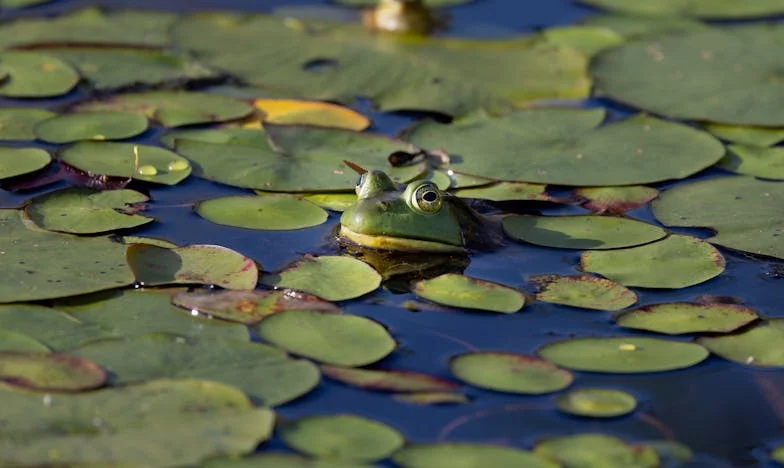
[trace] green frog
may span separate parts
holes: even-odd
[[[395,33],[425,35],[444,27],[446,23],[446,18],[435,13],[420,0],[381,0],[375,8],[365,11],[363,15],[363,23],[371,30]]]

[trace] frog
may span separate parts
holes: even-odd
[[[364,12],[362,17],[364,25],[370,30],[392,33],[419,35],[426,35],[442,28],[446,25],[446,17],[436,13],[425,5],[423,0],[380,0],[375,7]]]

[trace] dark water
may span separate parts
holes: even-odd
[[[693,466],[759,466],[766,448],[784,441],[784,371],[756,371],[713,357],[688,370],[654,374],[620,376],[580,373],[573,388],[591,386],[619,387],[636,395],[641,406],[633,415],[605,422],[564,416],[554,409],[552,396],[509,396],[468,387],[473,403],[461,406],[419,407],[395,402],[386,395],[350,388],[325,379],[316,391],[302,399],[277,409],[282,419],[322,413],[356,413],[380,420],[400,429],[412,442],[430,442],[438,440],[497,442],[528,448],[542,436],[594,431],[615,434],[629,440],[670,438],[686,444],[699,454]],[[513,316],[431,311],[409,312],[400,305],[413,297],[380,290],[364,299],[343,303],[348,312],[371,317],[387,325],[400,343],[400,350],[383,363],[384,367],[415,370],[448,377],[447,362],[452,355],[474,349],[533,353],[539,345],[569,336],[604,336],[622,333],[611,321],[609,313],[580,310],[536,302]],[[174,188],[151,188],[152,211],[158,221],[136,232],[140,235],[164,238],[180,244],[213,243],[235,249],[258,260],[267,271],[278,269],[306,253],[335,252],[328,238],[339,220],[334,213],[325,225],[306,230],[286,232],[262,232],[214,225],[192,213],[188,205],[193,201],[247,192],[192,178]],[[774,262],[755,260],[723,250],[728,262],[726,272],[713,280],[691,288],[661,291],[639,290],[641,304],[692,300],[703,294],[735,296],[767,317],[783,316],[784,280],[767,275]],[[573,23],[594,10],[561,0],[486,0],[452,9],[456,31],[530,31],[538,27]],[[465,274],[529,290],[526,281],[530,276],[543,273],[574,274],[580,252],[509,243],[496,252],[475,255]],[[209,8],[267,12],[275,6],[317,3],[301,1],[247,0],[82,0],[57,2],[28,10],[25,15],[52,14],[90,5],[190,11]],[[412,121],[409,116],[372,114],[376,130],[392,135]],[[15,206],[33,194],[12,194],[0,191],[0,206]],[[77,92],[68,98],[44,102],[45,107],[55,107],[81,97]],[[648,207],[630,213],[634,216],[655,223]],[[159,131],[153,130],[136,141],[153,141]],[[713,169],[697,177],[712,177],[723,173]],[[354,107],[369,113],[368,103],[359,103]],[[267,446],[282,449],[280,441],[274,440]],[[0,105],[20,105],[4,99]]]

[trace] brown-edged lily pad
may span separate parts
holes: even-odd
[[[334,380],[350,385],[369,390],[392,392],[448,392],[456,389],[461,386],[454,382],[434,376],[417,372],[407,371],[362,369],[325,365],[321,365],[322,374]]]
[[[536,294],[536,299],[545,302],[589,309],[617,311],[637,303],[637,294],[620,284],[606,279],[588,275],[567,276],[549,275],[534,276],[531,280],[540,287]]]
[[[62,354],[28,354],[0,352],[0,381],[18,387],[41,391],[51,391],[56,392],[89,390],[102,386],[107,378],[106,372],[93,362]]]
[[[567,387],[572,383],[574,377],[572,373],[549,362],[536,357],[510,353],[498,352],[472,352],[455,356],[450,361],[449,366],[452,373],[459,379],[476,387],[502,392],[522,394],[540,394],[551,393]]]
[[[656,304],[644,307],[623,313],[615,318],[616,322],[624,328],[638,329],[670,334],[698,333],[702,332],[715,333],[729,333],[754,321],[758,318],[757,312],[741,305],[716,303],[706,304],[680,302]]]
[[[371,292],[377,289],[381,282],[381,275],[369,265],[352,257],[342,256],[322,256],[318,257],[308,257],[297,261],[285,269],[275,274],[266,274],[262,276],[261,282],[266,285],[278,288],[287,288],[306,292],[330,301],[337,301],[355,298]]]
[[[458,274],[447,273],[432,279],[419,281],[413,284],[413,292],[418,296],[443,305],[483,311],[506,313],[515,313],[525,305],[525,296],[517,290],[509,287],[487,281]]]
[[[622,186],[620,187],[593,187],[581,188],[574,191],[576,195],[586,200],[581,206],[598,213],[620,213],[642,207],[647,203],[654,199],[658,196],[659,191],[653,188],[644,186]]]

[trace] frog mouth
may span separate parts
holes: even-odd
[[[340,231],[340,236],[345,238],[356,244],[367,247],[384,250],[435,252],[451,253],[456,252],[466,252],[463,247],[450,244],[433,241],[414,239],[395,237],[380,235],[373,235],[358,233],[342,225]]]

